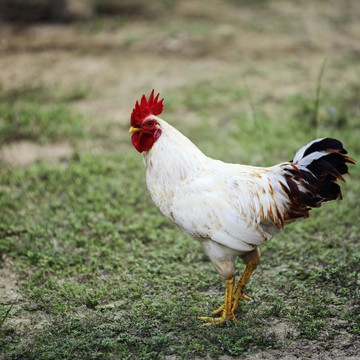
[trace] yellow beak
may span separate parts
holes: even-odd
[[[136,128],[131,126],[129,130],[129,133],[132,133],[141,131],[141,129],[140,128]]]

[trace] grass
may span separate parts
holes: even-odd
[[[66,103],[66,101],[73,101],[82,97],[85,93],[75,89],[63,99],[55,98],[48,93],[44,87],[40,86],[25,87],[23,88],[6,90],[0,91],[0,146],[14,141],[25,140],[35,141],[41,143],[67,138],[69,140],[82,136],[83,128],[83,119],[78,115],[72,113]]]
[[[314,211],[310,220],[293,224],[277,237],[263,247],[263,258],[246,291],[255,299],[254,303],[241,303],[237,316],[238,322],[210,329],[201,327],[196,316],[208,314],[222,303],[223,284],[199,245],[165,220],[152,203],[146,189],[143,169],[139,155],[130,146],[123,151],[109,150],[96,156],[81,152],[64,164],[37,163],[23,168],[4,166],[0,169],[1,187],[0,258],[12,259],[21,285],[19,290],[24,300],[16,307],[4,307],[0,346],[9,359],[87,358],[108,359],[160,359],[171,354],[183,359],[196,356],[245,355],[264,349],[283,348],[300,339],[318,340],[329,347],[341,332],[358,338],[360,300],[358,272],[360,256],[358,215],[359,172],[357,167],[351,168],[352,176],[344,186],[345,201],[332,203]],[[296,142],[308,142],[308,125],[299,126],[306,118],[306,95],[298,94],[298,100],[290,99],[287,105],[294,113],[290,119],[275,120],[266,116],[257,104],[257,122],[263,124],[254,137],[254,124],[239,110],[233,111],[226,102],[241,98],[247,101],[249,89],[246,84],[236,91],[229,86],[229,79],[220,78],[212,93],[198,91],[198,98],[189,98],[192,88],[185,87],[169,93],[168,117],[180,108],[190,113],[207,102],[211,107],[199,113],[200,123],[188,128],[183,124],[176,124],[206,151],[233,162],[240,153],[247,162],[271,164],[291,157],[297,149],[290,135],[296,130]],[[359,114],[355,105],[342,115],[349,119],[344,126],[328,125],[328,132],[344,140],[352,157],[359,158],[358,140],[360,131],[354,120]],[[55,133],[57,138],[78,134],[80,123],[74,122],[75,114],[68,110]],[[209,111],[231,118],[220,127],[206,121]],[[34,117],[40,120],[44,110],[34,98],[27,106],[33,107]],[[42,141],[40,134],[52,134],[47,122],[38,121],[39,133],[34,139]],[[3,127],[2,136],[11,142],[18,138],[12,127]],[[337,96],[323,89],[324,105]],[[275,328],[279,324],[285,324],[288,329],[285,335],[280,335]],[[8,105],[9,112],[16,113],[19,109],[16,100]],[[353,91],[343,96],[343,104],[350,103]],[[12,320],[31,317],[31,323]],[[207,88],[208,84],[199,83],[198,88]]]
[[[8,317],[17,299],[16,297],[13,302],[12,302],[8,308],[7,308],[4,306],[2,306],[1,313],[0,326],[0,330]]]
[[[114,121],[125,114],[123,107],[133,108],[125,99],[155,86],[165,98],[164,117],[197,144],[207,155],[229,162],[268,166],[291,159],[299,148],[316,137],[331,136],[341,139],[353,159],[360,160],[360,94],[356,50],[352,49],[356,23],[356,8],[345,16],[347,26],[338,31],[339,15],[325,20],[339,8],[329,10],[322,2],[310,2],[300,7],[262,0],[254,2],[229,0],[220,10],[214,2],[214,17],[199,8],[196,16],[183,4],[181,16],[139,17],[97,18],[74,26],[82,37],[64,40],[63,47],[39,45],[24,52],[16,40],[4,58],[15,63],[16,72],[7,71],[15,81],[0,87],[0,150],[21,140],[47,145],[53,142],[69,142],[74,150],[73,156],[49,163],[41,160],[23,167],[0,160],[0,283],[6,280],[18,297],[0,304],[0,359],[138,359],[243,357],[271,350],[275,357],[303,357],[305,348],[311,354],[334,350],[328,357],[339,357],[338,349],[349,349],[349,355],[354,355],[360,336],[360,268],[359,215],[360,172],[358,164],[350,167],[351,174],[342,185],[344,200],[329,203],[313,211],[309,220],[292,224],[276,237],[261,247],[262,259],[246,289],[254,303],[241,302],[236,314],[238,322],[204,329],[197,317],[210,315],[223,301],[224,285],[198,243],[167,221],[153,204],[146,188],[142,158],[131,145],[127,124]],[[315,38],[324,28],[315,26],[316,21],[337,36],[329,49],[338,49],[335,59],[330,57],[325,67],[321,38]],[[39,80],[21,82],[21,57],[26,58],[26,73],[39,74]],[[168,38],[179,40],[174,49],[166,50]],[[86,87],[77,80],[78,71],[80,79],[89,78]],[[12,273],[16,278],[4,278],[2,270]],[[71,82],[65,77],[59,78],[65,71],[72,76]],[[41,58],[49,69],[40,70]],[[102,37],[109,41],[107,46],[100,46]],[[238,262],[237,275],[245,266]],[[40,43],[47,35],[41,30]],[[92,34],[87,43],[87,28]],[[228,5],[230,13],[222,14]]]

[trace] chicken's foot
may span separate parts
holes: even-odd
[[[257,249],[252,252],[247,254],[243,258],[244,262],[246,263],[246,267],[240,279],[235,288],[236,289],[232,288],[232,291],[228,290],[228,286],[233,286],[235,277],[228,281],[225,295],[225,303],[216,310],[212,312],[213,317],[222,312],[222,318],[201,317],[200,320],[209,321],[203,326],[208,326],[223,323],[227,320],[233,319],[236,321],[234,314],[238,306],[240,298],[242,298],[247,301],[252,301],[252,299],[243,293],[245,287],[253,272],[256,268],[260,260],[260,251]],[[232,294],[230,298],[226,295],[231,293]],[[230,303],[232,308],[229,310]]]
[[[213,312],[213,315],[215,315],[222,311],[222,316],[217,318],[209,317],[199,317],[199,319],[203,321],[208,321],[202,326],[208,326],[220,324],[232,319],[236,321],[236,319],[232,310],[233,304],[233,296],[235,276],[234,275],[231,279],[226,281],[225,299],[224,304],[221,308],[221,310],[217,312]]]
[[[223,304],[216,310],[212,312],[212,315],[216,315],[223,311],[225,307],[225,304]],[[246,295],[242,293],[241,295],[240,293],[240,298],[238,299],[242,298],[247,301],[252,301],[252,298],[251,298]],[[234,295],[235,293],[234,291],[232,303],[232,308],[234,307],[235,299]],[[233,312],[237,309],[236,308],[232,310],[234,311]],[[239,300],[238,301],[239,303]]]

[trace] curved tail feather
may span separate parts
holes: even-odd
[[[319,207],[324,202],[333,200],[338,198],[342,200],[342,195],[340,187],[337,183],[338,179],[345,181],[342,175],[349,174],[347,163],[354,164],[355,160],[347,156],[347,152],[340,141],[332,138],[321,138],[313,141],[301,148],[296,154],[293,160],[288,163],[284,164],[286,185],[282,184],[284,190],[288,196],[291,204],[288,210],[287,219],[290,220],[300,217],[308,217],[310,208],[315,207]]]

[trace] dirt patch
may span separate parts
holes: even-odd
[[[50,315],[44,312],[39,312],[39,305],[34,303],[28,302],[23,297],[20,292],[20,285],[14,270],[14,265],[10,260],[6,259],[0,264],[0,305],[5,306],[8,310],[11,306],[11,310],[6,319],[2,327],[6,329],[8,325],[12,328],[16,326],[17,332],[21,333],[24,337],[31,336],[32,333],[41,329],[50,322]],[[0,360],[7,359],[6,354],[0,354]]]
[[[246,357],[247,360],[286,360],[305,359],[328,360],[332,359],[343,360],[359,360],[360,345],[359,341],[350,343],[348,336],[347,338],[339,336],[332,341],[327,350],[322,342],[310,340],[301,340],[295,341],[289,346],[285,346],[283,350],[274,350],[270,349],[266,351],[262,351],[250,356]],[[228,357],[220,357],[221,360],[234,360],[234,357]],[[237,359],[245,359],[241,357]]]
[[[11,269],[11,264],[7,262],[0,269],[0,303],[3,305],[11,305],[15,300],[19,301],[21,300],[21,296],[18,291],[19,290],[15,273]]]
[[[13,324],[21,324],[30,322],[29,317],[29,313],[24,316],[20,315],[22,308],[23,299],[20,293],[20,289],[18,285],[17,278],[13,269],[13,265],[10,261],[6,260],[2,263],[2,267],[0,269],[0,305],[6,306],[8,310],[11,306],[12,307],[10,312],[4,324],[10,322]]]
[[[20,166],[24,166],[32,163],[40,159],[49,162],[53,162],[67,159],[72,155],[73,151],[72,147],[67,143],[48,144],[40,145],[39,144],[27,141],[21,141],[4,146],[0,151],[0,157],[8,163],[13,165]]]

